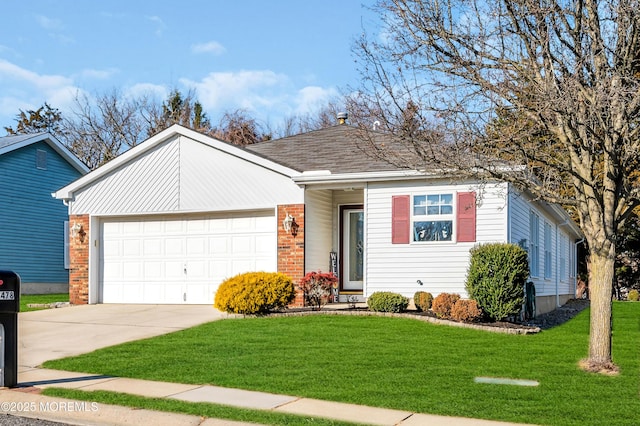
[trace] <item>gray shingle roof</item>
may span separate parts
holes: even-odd
[[[246,149],[268,159],[298,171],[329,170],[332,174],[341,173],[352,173],[399,170],[399,168],[383,160],[374,158],[371,147],[363,140],[361,130],[355,127],[347,125],[338,125],[276,140],[246,146]],[[385,134],[375,134],[376,144],[382,143],[390,139]]]
[[[10,136],[0,137],[0,148],[2,148],[15,144],[19,143],[32,138],[36,138],[46,133],[37,133],[35,134],[25,134]]]

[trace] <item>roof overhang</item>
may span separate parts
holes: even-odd
[[[332,174],[330,171],[324,170],[322,171],[307,171],[293,177],[292,180],[299,185],[311,186],[316,185],[320,186],[331,185],[340,185],[350,187],[356,185],[363,186],[367,183],[373,182],[394,181],[421,179],[441,179],[446,177],[439,173],[428,173],[423,171],[413,170],[399,170],[376,172]]]

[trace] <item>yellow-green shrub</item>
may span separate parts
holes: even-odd
[[[414,295],[413,299],[416,309],[421,312],[425,312],[431,309],[432,304],[433,300],[433,296],[431,293],[423,291],[417,291]]]
[[[638,301],[640,298],[640,294],[638,291],[638,290],[633,289],[628,292],[628,300],[631,301]]]
[[[289,277],[281,273],[257,272],[251,272],[237,275],[224,281],[217,290],[215,297],[214,307],[221,311],[240,314],[262,314],[284,308],[294,300],[296,292],[293,282]]]

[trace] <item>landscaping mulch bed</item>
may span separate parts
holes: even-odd
[[[437,318],[432,312],[419,312],[415,310],[411,310],[401,313],[374,312],[363,306],[339,308],[326,307],[321,310],[313,310],[309,308],[292,308],[282,312],[272,313],[268,316],[291,316],[314,315],[350,315],[399,317],[420,320],[433,323],[467,328],[480,329],[491,332],[511,334],[533,334],[559,325],[573,318],[580,312],[589,306],[589,301],[581,299],[571,299],[564,305],[550,312],[538,316],[534,319],[524,323],[502,321],[498,322],[491,322],[465,323]]]

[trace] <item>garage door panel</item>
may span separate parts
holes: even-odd
[[[111,220],[102,223],[103,241],[101,256],[103,303],[213,303],[215,291],[223,280],[240,273],[252,271],[276,271],[276,229],[273,216],[244,214],[240,217],[226,216],[163,218],[129,218],[121,221]]]

